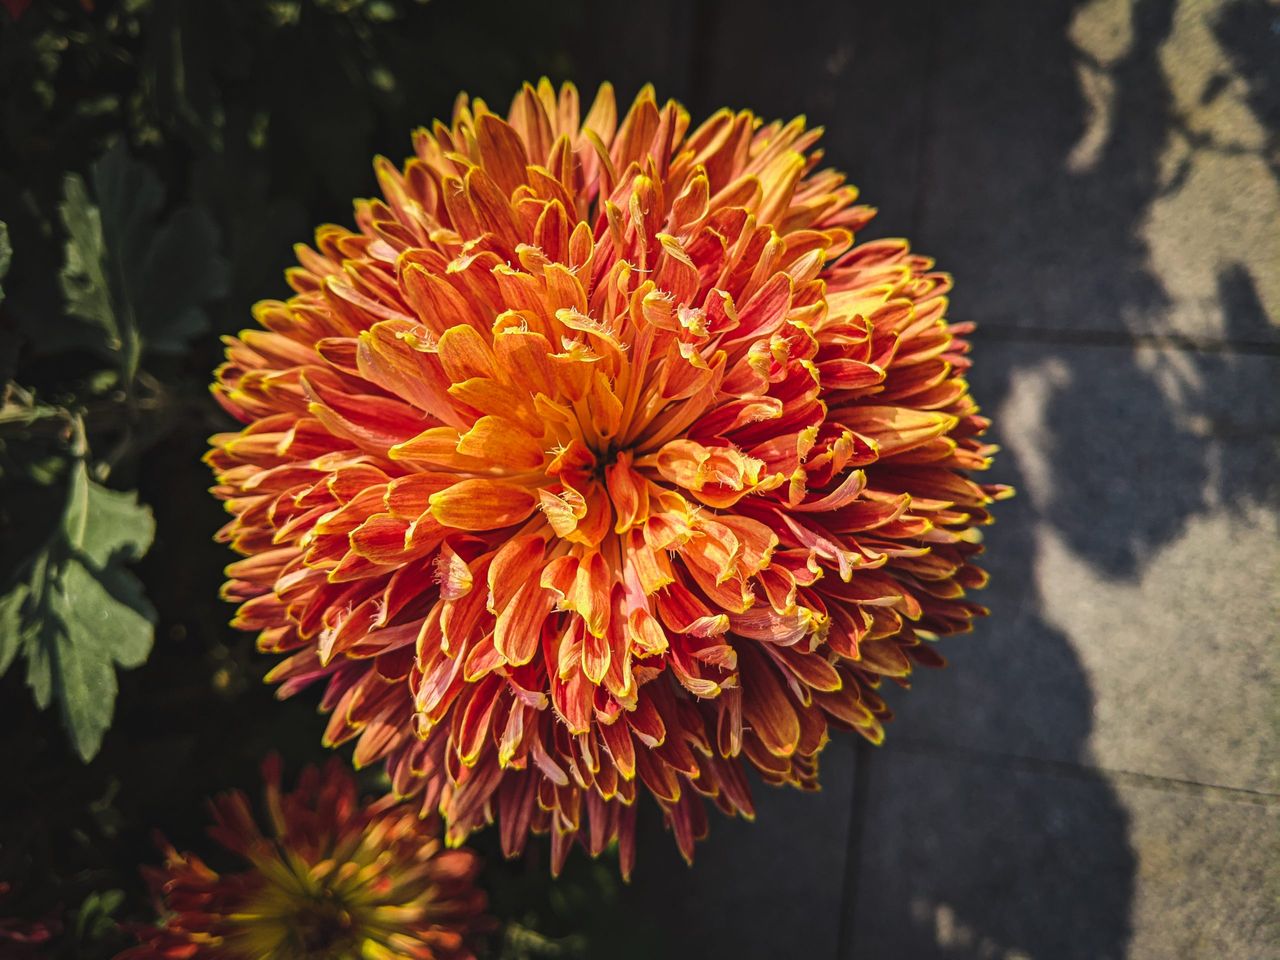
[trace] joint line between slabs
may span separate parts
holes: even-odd
[[[864,837],[870,794],[870,781],[873,756],[876,750],[860,736],[854,742],[854,768],[845,863],[839,921],[837,927],[837,957],[841,960],[856,960],[857,915]]]
[[[1170,792],[1217,796],[1223,799],[1268,807],[1280,807],[1280,794],[1248,788],[1228,786],[1091,765],[1074,761],[1047,759],[902,738],[886,742],[885,751],[938,757],[976,764],[985,764],[1019,770],[1095,781],[1100,779],[1123,785],[1160,789]]]
[[[1148,346],[1160,349],[1209,354],[1236,354],[1280,357],[1280,342],[1226,340],[1172,333],[1142,333],[1127,331],[1082,330],[1078,331],[1049,328],[1030,328],[1009,324],[980,322],[971,339],[990,341],[1047,343],[1071,346],[1126,348]]]

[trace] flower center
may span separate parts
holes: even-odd
[[[348,955],[347,951],[355,945],[355,919],[345,905],[329,891],[325,891],[320,899],[303,904],[294,919],[294,939],[302,957],[317,960],[326,960]]]
[[[289,958],[293,960],[341,960],[358,955],[358,948],[367,931],[367,920],[346,898],[325,886],[310,890],[269,885],[240,913],[237,933],[233,937],[243,952],[253,956]]]

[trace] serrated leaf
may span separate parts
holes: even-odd
[[[0,640],[0,670],[20,651],[27,660],[27,681],[38,706],[44,708],[57,701],[74,748],[86,762],[96,754],[111,720],[117,689],[115,670],[143,664],[153,644],[155,614],[136,576],[124,566],[142,557],[154,537],[154,522],[148,509],[136,503],[136,494],[111,491],[90,480],[84,461],[77,461],[71,471],[67,498],[59,527],[20,573],[20,579],[0,601],[0,629],[9,640]]]
[[[82,179],[72,173],[66,177],[60,213],[67,234],[66,259],[61,278],[68,311],[100,332],[99,349],[114,356],[127,379],[132,377],[142,352],[176,352],[209,326],[203,305],[225,293],[228,269],[218,252],[218,229],[206,212],[194,207],[179,208],[163,223],[156,222],[165,201],[161,182],[146,164],[133,160],[119,142],[92,166],[92,199]]]

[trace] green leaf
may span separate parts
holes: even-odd
[[[86,762],[98,752],[103,735],[110,725],[117,690],[115,669],[141,666],[152,649],[155,615],[139,581],[124,565],[142,557],[154,537],[154,523],[150,511],[136,502],[136,494],[111,491],[90,480],[85,462],[79,460],[72,466],[67,500],[57,530],[19,573],[19,580],[0,601],[0,671],[7,667],[18,651],[26,655],[28,683],[38,706],[43,709],[56,700],[74,747]]]
[[[25,585],[20,584],[8,593],[0,597],[0,676],[5,673],[18,652],[22,644],[21,630],[22,626],[21,612],[26,593]]]
[[[106,253],[99,210],[93,205],[83,180],[77,174],[68,174],[64,179],[64,198],[58,208],[67,236],[64,265],[60,277],[68,313],[97,329],[102,337],[101,345],[109,352],[119,351],[123,345],[111,298],[105,267]]]
[[[9,238],[7,225],[0,220],[0,280],[4,279],[8,272],[11,263],[12,249]],[[0,303],[4,300],[4,294],[3,287],[0,287]]]
[[[111,889],[104,891],[90,893],[82,903],[76,915],[75,924],[75,931],[77,938],[81,943],[94,941],[102,938],[114,930],[116,926],[112,916],[124,902],[124,892],[118,889]]]
[[[139,320],[146,349],[153,352],[173,353],[181,351],[191,339],[208,330],[209,320],[201,305],[225,295],[228,278],[227,264],[218,254],[219,233],[211,218],[201,210],[188,207],[178,210],[155,234],[144,261],[138,300]]]
[[[67,235],[66,257],[61,279],[68,312],[99,332],[98,348],[114,356],[127,381],[131,380],[143,352],[171,353],[181,351],[191,339],[209,328],[203,305],[225,294],[228,274],[227,264],[218,254],[219,234],[207,212],[193,207],[181,207],[162,223],[157,221],[165,201],[161,182],[146,164],[133,160],[119,142],[91,167],[92,200],[83,180],[74,174],[66,176],[60,212]]]

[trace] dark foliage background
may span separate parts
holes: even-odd
[[[0,383],[0,780],[0,917],[43,921],[55,935],[39,956],[107,958],[129,941],[117,925],[154,917],[138,868],[157,859],[151,831],[160,829],[180,847],[207,852],[205,797],[232,786],[258,791],[258,764],[270,749],[280,750],[292,771],[323,754],[314,696],[279,703],[261,682],[267,663],[227,624],[232,610],[216,596],[228,552],[210,539],[225,517],[205,491],[211,480],[201,461],[207,435],[230,425],[206,392],[223,335],[246,327],[254,300],[281,295],[292,246],[325,221],[350,221],[350,199],[373,192],[372,157],[407,155],[410,130],[448,112],[459,89],[503,104],[525,79],[582,75],[571,51],[585,3],[560,3],[524,16],[496,16],[490,5],[402,0],[6,0],[0,6],[0,269]],[[614,955],[654,956],[643,929],[617,942],[617,864],[574,857],[562,882],[548,883],[544,849],[536,844],[525,862],[505,863],[488,837],[480,837],[494,912],[505,922],[490,946],[494,956],[592,956],[606,938]],[[73,576],[86,582],[95,602],[66,602]],[[372,793],[380,774],[365,772]]]

